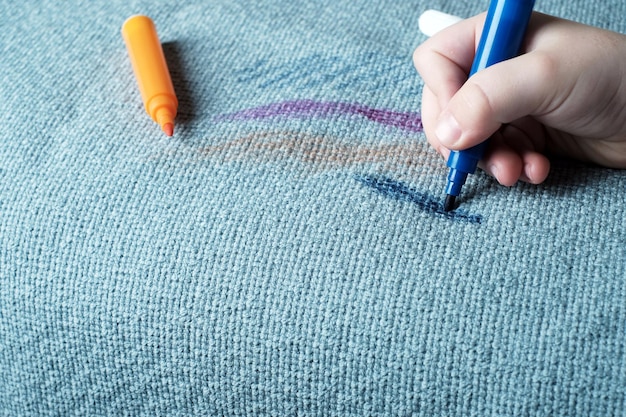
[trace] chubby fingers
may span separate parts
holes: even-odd
[[[492,66],[467,79],[484,20],[484,14],[462,21],[438,33],[419,47],[414,54],[414,63],[425,84],[422,99],[422,119],[428,142],[447,159],[451,149],[458,150],[473,146],[494,136],[480,166],[504,185],[512,185],[518,180],[536,183],[544,182],[549,170],[549,160],[542,154],[545,134],[539,123],[522,123],[523,128],[503,126],[508,123],[524,119],[529,115],[539,114],[549,108],[554,98],[552,91],[556,88],[557,63],[547,55],[536,51]]]
[[[523,128],[511,124],[505,126],[492,136],[488,147],[479,165],[484,170],[497,179],[500,184],[507,186],[512,186],[519,180],[530,183],[539,184],[547,178],[550,168],[550,161],[543,153],[542,139],[544,135],[542,131],[538,136],[529,137],[533,129]]]
[[[451,149],[464,149],[480,143],[497,131],[502,125],[524,117],[540,115],[548,110],[555,95],[554,90],[558,82],[554,68],[556,64],[550,57],[540,52],[532,52],[527,54],[496,64],[479,72],[470,78],[448,101],[442,109],[433,132],[443,145]]]
[[[492,138],[479,167],[494,177],[503,185],[510,186],[514,184],[519,180],[536,184],[543,182],[547,177],[550,166],[549,160],[542,153],[545,147],[545,132],[539,123],[529,118],[526,118],[504,126]],[[429,87],[425,85],[422,95],[422,120],[426,136],[431,146],[447,160],[451,150],[443,145],[434,133],[437,120],[441,111],[438,100]]]

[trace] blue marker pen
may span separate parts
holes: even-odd
[[[488,11],[485,24],[469,76],[487,67],[502,61],[515,57],[519,52],[533,8],[535,0],[491,0]],[[460,151],[451,151],[447,164],[450,170],[447,180],[446,192],[447,196],[444,205],[444,210],[449,211],[454,208],[455,200],[460,193],[468,174],[474,173],[478,163],[482,156],[487,145],[487,140],[480,144],[468,149]]]

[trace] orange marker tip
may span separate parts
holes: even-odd
[[[165,123],[162,127],[163,130],[166,135],[171,137],[173,135],[173,131],[174,127],[172,123]]]

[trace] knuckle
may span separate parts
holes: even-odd
[[[496,111],[489,93],[485,86],[480,82],[470,79],[466,84],[466,86],[460,90],[460,97],[463,101],[464,106],[469,111],[475,115],[474,120],[487,120],[492,119]]]

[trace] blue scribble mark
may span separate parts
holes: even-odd
[[[392,56],[374,52],[367,52],[355,55],[335,55],[315,54],[287,61],[265,58],[256,61],[236,73],[239,82],[246,85],[246,88],[254,87],[262,89],[291,88],[297,85],[300,90],[307,88],[318,89],[323,86],[325,90],[369,92],[394,91],[394,95],[413,98],[420,94],[421,84],[411,64],[410,56],[404,55],[396,55]]]
[[[363,175],[355,175],[355,180],[371,188],[380,195],[399,201],[405,201],[414,203],[425,212],[444,217],[453,220],[477,224],[481,224],[484,218],[480,215],[472,214],[459,209],[448,212],[444,211],[442,201],[426,193],[420,192],[399,181],[384,177],[378,177]]]

